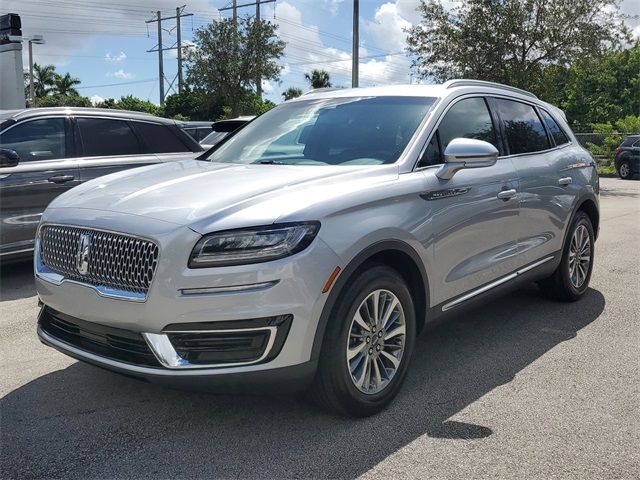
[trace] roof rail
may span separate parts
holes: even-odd
[[[319,88],[310,90],[302,94],[302,96],[303,96],[315,93],[328,92],[342,89],[339,87],[322,87],[324,88]]]
[[[469,79],[454,79],[446,82],[442,85],[447,89],[455,87],[472,86],[481,86],[500,89],[507,90],[524,95],[535,98],[539,98],[534,94],[525,90],[503,84],[486,81]]]

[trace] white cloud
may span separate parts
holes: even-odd
[[[107,52],[105,56],[105,61],[114,63],[118,63],[124,61],[127,57],[126,53],[122,51],[121,50],[118,54],[112,55],[111,52]]]
[[[634,39],[640,40],[640,25],[639,25],[632,29],[632,35]]]
[[[195,49],[196,46],[195,43],[189,40],[184,40],[183,38],[182,43],[183,58],[185,58],[186,54],[189,50]],[[169,57],[173,59],[177,59],[177,49],[171,49],[173,50],[169,50]]]
[[[127,72],[126,72],[122,69],[116,70],[118,71],[108,73],[107,76],[111,76],[122,79],[128,80],[134,78],[134,74]]]
[[[273,85],[270,81],[266,80],[263,79],[261,83],[263,92],[268,95],[274,93],[275,89]]]
[[[90,97],[90,100],[93,105],[95,105],[104,101],[106,99],[98,95],[94,95]]]
[[[34,46],[34,56],[37,63],[61,66],[68,63],[71,55],[83,54],[92,50],[95,46],[96,37],[113,37],[119,40],[130,38],[148,38],[145,21],[151,19],[152,13],[159,9],[164,13],[175,12],[175,6],[181,4],[171,0],[138,0],[132,3],[123,1],[114,3],[101,0],[89,0],[61,2],[34,0],[1,0],[2,10],[19,13],[21,17],[23,35],[43,34],[46,44]],[[210,5],[209,0],[189,0],[187,12],[192,11],[207,18],[211,18],[218,14],[218,10]],[[155,34],[152,24],[149,29],[151,34],[150,44]],[[27,65],[27,52],[23,48],[24,62]],[[172,37],[166,37],[168,42],[175,37],[175,31]],[[174,25],[167,22],[167,27]],[[187,25],[182,27],[186,31]]]
[[[343,2],[345,0],[323,0],[324,5],[329,11],[332,15],[336,15],[338,11],[340,6]]]

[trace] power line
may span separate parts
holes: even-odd
[[[177,77],[178,83],[178,93],[182,92],[182,86],[183,82],[182,75],[182,49],[180,25],[180,18],[193,16],[193,13],[183,14],[185,6],[181,7],[176,7],[175,16],[163,17],[160,10],[156,11],[156,18],[146,21],[145,24],[157,23],[157,28],[158,42],[157,46],[147,51],[150,52],[158,52],[159,80],[159,87],[160,105],[164,105],[165,95],[165,80],[163,60],[163,51],[177,49],[178,72],[176,76],[169,84],[169,89],[172,89],[173,85]],[[162,40],[162,21],[176,19],[177,41],[172,47],[164,47]]]

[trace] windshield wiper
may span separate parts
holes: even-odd
[[[271,165],[286,165],[286,163],[280,161],[272,160],[259,160],[261,161],[254,162],[254,164]]]

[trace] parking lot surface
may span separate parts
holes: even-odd
[[[217,395],[170,390],[130,379],[78,362],[40,344],[35,335],[37,304],[30,265],[4,266],[0,272],[0,415],[1,478],[358,478],[616,478],[637,478],[640,471],[640,182],[602,179],[600,237],[596,245],[596,263],[590,289],[581,301],[569,305],[543,299],[533,285],[424,332],[418,340],[405,386],[391,407],[375,417],[357,420],[331,416],[296,398]]]

